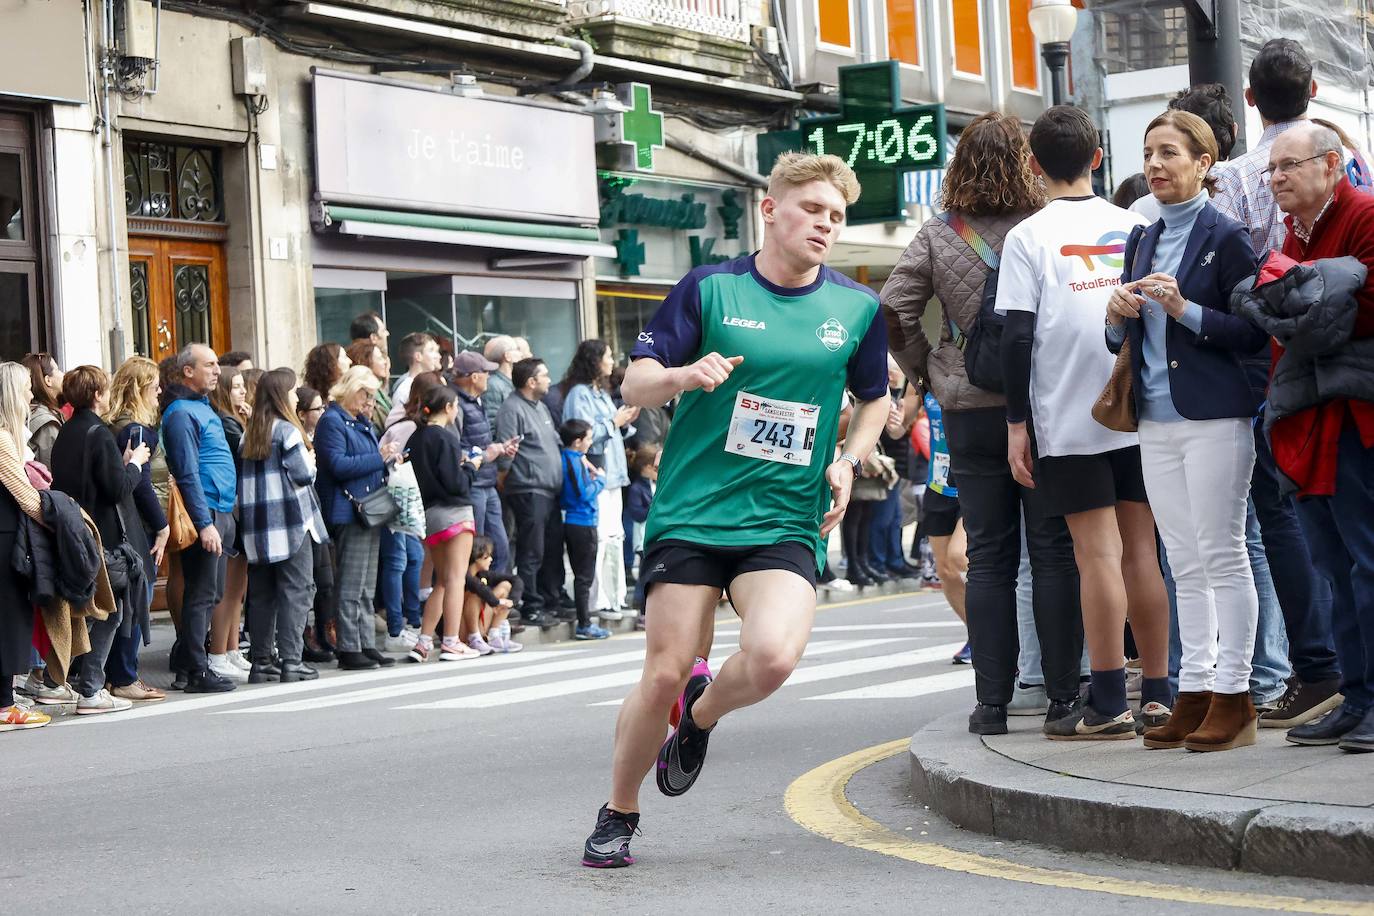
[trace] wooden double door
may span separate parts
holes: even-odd
[[[157,361],[174,354],[187,343],[204,343],[221,353],[229,347],[230,336],[225,245],[221,242],[131,235],[128,240],[130,290],[133,318],[131,333],[134,352]]]

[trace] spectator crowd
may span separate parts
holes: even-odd
[[[820,577],[842,591],[906,577],[943,589],[970,636],[955,662],[974,665],[977,699],[969,730],[1002,733],[1009,715],[1040,715],[1051,740],[1136,739],[1148,747],[1219,751],[1254,743],[1257,727],[1284,728],[1291,743],[1374,751],[1374,200],[1366,157],[1338,126],[1306,116],[1316,85],[1301,47],[1276,38],[1253,59],[1247,95],[1265,127],[1249,151],[1232,159],[1238,113],[1221,85],[1185,90],[1144,131],[1144,172],[1120,184],[1112,203],[1093,194],[1101,135],[1080,109],[1051,107],[1026,134],[1017,120],[989,112],[964,129],[944,179],[943,212],[920,229],[881,292],[890,337],[888,422],[879,446],[866,460],[841,527],[842,566]],[[480,353],[412,332],[392,350],[385,320],[370,312],[353,321],[350,344],[320,343],[301,368],[255,369],[250,354],[190,345],[160,364],[135,356],[110,375],[94,365],[63,372],[48,353],[0,367],[0,557],[17,559],[0,570],[0,728],[37,728],[53,705],[99,715],[166,698],[138,673],[158,580],[176,629],[172,689],[223,693],[241,684],[314,679],[322,662],[356,670],[520,652],[522,630],[570,625],[576,639],[599,639],[636,607],[634,572],[673,408],[629,408],[618,396],[623,372],[605,341],[583,340],[559,382],[522,337],[491,336]],[[929,308],[940,310],[936,341],[922,324]]]

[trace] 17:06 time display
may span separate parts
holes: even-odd
[[[809,150],[818,154],[834,154],[843,158],[851,168],[861,169],[867,166],[883,166],[902,165],[916,167],[939,162],[939,139],[933,132],[934,114],[913,112],[904,117],[899,113],[879,121],[838,121],[819,125],[805,133],[804,138]]]

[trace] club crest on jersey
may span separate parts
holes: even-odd
[[[766,330],[766,322],[744,318],[734,317],[723,317],[722,325],[751,329],[762,330]]]
[[[836,318],[830,318],[815,330],[817,337],[829,350],[836,351],[848,341],[849,335],[844,326]]]

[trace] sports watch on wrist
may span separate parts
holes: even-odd
[[[847,452],[843,452],[838,459],[850,464],[853,470],[854,475],[856,479],[861,476],[862,464],[856,456]]]

